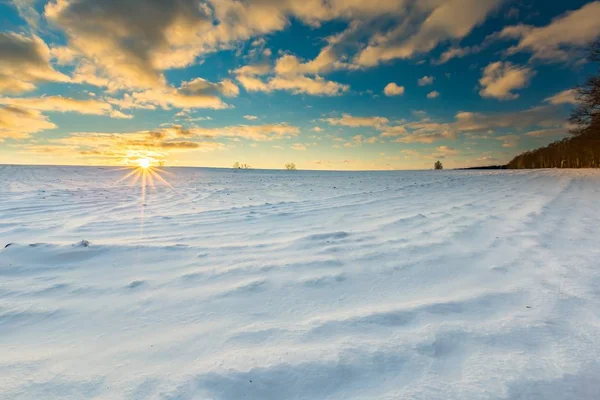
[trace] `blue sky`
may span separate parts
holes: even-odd
[[[566,136],[569,128],[566,119],[576,100],[571,89],[595,71],[585,60],[585,46],[600,35],[600,1],[434,0],[304,0],[205,0],[154,1],[76,0],[12,0],[0,4],[0,163],[126,165],[145,157],[171,165],[228,167],[237,161],[259,168],[282,168],[285,162],[295,162],[301,169],[429,169],[438,158],[449,168],[504,163],[515,155]]]

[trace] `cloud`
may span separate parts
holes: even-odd
[[[193,96],[210,95],[223,95],[229,97],[237,97],[239,94],[239,88],[230,80],[226,79],[217,83],[210,82],[202,78],[196,78],[189,81],[183,82],[180,86],[179,90],[181,94]]]
[[[450,0],[442,2],[420,2],[417,6],[407,9],[407,13],[399,24],[384,34],[374,36],[369,45],[356,56],[354,62],[362,66],[374,66],[380,63],[396,59],[405,59],[413,57],[418,54],[428,52],[444,41],[461,39],[469,34],[473,28],[483,22],[490,13],[496,9],[504,1],[500,0]]]
[[[36,36],[30,36],[14,33],[0,32],[0,93],[21,93],[33,90],[38,82],[69,82],[69,77],[55,70],[50,63],[50,50],[43,40]]]
[[[396,83],[392,82],[385,86],[384,90],[384,94],[389,97],[403,95],[405,91],[405,90],[404,86],[398,86]]]
[[[433,63],[438,65],[443,64],[454,58],[458,58],[463,57],[476,51],[478,51],[470,47],[452,47],[447,50],[443,52],[438,60]]]
[[[536,130],[527,132],[525,135],[527,136],[540,138],[541,137],[556,137],[563,136],[567,135],[569,129],[566,127],[560,127],[558,128],[552,128]]]
[[[31,29],[37,30],[39,26],[40,22],[40,16],[35,7],[35,0],[12,0],[12,4],[17,10],[19,14],[27,23]]]
[[[447,146],[443,145],[445,146],[440,146],[436,147],[435,151],[426,158],[433,159],[444,159],[448,157],[453,157],[458,155],[459,153],[460,152],[456,149],[452,147]]]
[[[334,44],[338,36],[335,36],[330,39],[330,44],[324,47],[317,56],[316,58],[307,62],[303,62],[296,56],[289,54],[285,54],[277,60],[274,68],[274,72],[279,75],[315,75],[327,73],[337,70],[347,69],[348,70],[355,70],[359,68],[358,66],[345,62],[340,59],[341,55],[336,53],[334,49]]]
[[[98,133],[94,132],[82,133],[73,133],[64,138],[50,140],[49,145],[39,146],[30,146],[25,149],[30,152],[44,152],[61,153],[67,156],[75,156],[84,160],[95,162],[122,163],[128,164],[143,156],[158,159],[162,159],[172,152],[193,151],[207,151],[220,150],[225,148],[224,144],[211,140],[181,140],[175,131],[162,130],[142,131],[127,133]]]
[[[278,124],[226,126],[217,128],[205,128],[201,127],[187,128],[180,125],[173,125],[152,130],[120,133],[76,132],[64,138],[50,140],[48,146],[36,147],[29,147],[30,152],[61,152],[67,155],[79,154],[86,159],[95,158],[103,162],[116,163],[128,163],[142,156],[160,159],[175,151],[209,151],[225,149],[225,145],[217,140],[224,139],[245,139],[257,141],[267,141],[293,137],[298,135],[299,128],[284,123]],[[41,125],[38,129],[48,129],[55,126]],[[0,121],[4,121],[2,111],[0,111]]]
[[[527,25],[520,25],[505,27],[497,37],[507,39],[517,39],[518,43],[507,51],[511,54],[524,51],[532,53],[532,58],[552,62],[558,61],[569,62],[579,57],[581,48],[585,47],[592,41],[600,36],[600,1],[592,1],[577,10],[568,12],[556,18],[549,24],[543,27],[535,27]]]
[[[546,99],[543,101],[554,105],[565,104],[577,104],[579,103],[576,97],[577,93],[576,89],[569,89],[558,93]]]
[[[34,110],[12,105],[0,106],[0,142],[7,138],[14,139],[23,139],[28,138],[30,134],[39,132],[50,129],[55,129],[56,125],[49,121],[48,117],[41,114],[40,110]]]
[[[323,132],[323,129],[317,126],[315,128],[314,126],[311,130],[311,131],[316,132]]]
[[[482,97],[493,98],[501,100],[509,100],[518,98],[520,96],[512,91],[520,89],[528,86],[531,79],[536,73],[529,68],[517,66],[509,62],[502,62],[500,61],[491,63],[484,69],[482,78],[478,81],[482,87],[479,93]]]
[[[418,85],[420,86],[424,86],[433,84],[434,81],[434,77],[432,76],[424,76],[418,80]]]
[[[547,128],[561,126],[564,124],[564,118],[554,106],[539,106],[516,112],[498,113],[488,113],[490,114],[467,112],[460,112],[456,114],[453,128],[463,132],[486,132],[490,130],[509,128],[523,130],[532,127],[542,127]]]
[[[241,67],[233,71],[236,75],[241,76],[252,77],[256,76],[267,75],[272,72],[272,67],[268,64],[250,64]]]
[[[51,58],[55,60],[60,65],[69,65],[75,62],[75,60],[79,58],[80,54],[73,49],[67,46],[57,46],[50,48]]]
[[[169,129],[175,129],[181,137],[193,137],[214,138],[219,137],[238,138],[259,141],[266,141],[275,140],[297,136],[300,132],[300,128],[284,123],[278,124],[248,125],[228,126],[216,128],[205,128],[201,127],[186,129],[176,126]]]
[[[360,134],[352,137],[350,141],[345,142],[343,146],[348,148],[353,147],[357,147],[362,146],[363,142],[365,142],[363,135],[361,135]]]
[[[253,38],[258,47],[264,46],[264,40],[260,36],[284,29],[293,17],[315,27],[325,20],[344,19],[350,21],[375,18],[385,15],[401,15],[406,7],[403,0],[378,0],[373,5],[354,1],[309,0],[301,4],[294,0],[250,0],[243,2],[228,0],[211,0],[199,3],[195,0],[189,0],[148,2],[143,0],[130,0],[126,2],[85,0],[61,0],[47,4],[45,11],[46,18],[56,26],[64,31],[69,40],[68,47],[93,64],[101,77],[110,79],[114,86],[142,90],[161,88],[165,86],[165,78],[162,72],[166,69],[186,67],[197,62],[200,56],[222,49],[231,48],[239,42]],[[291,75],[298,76],[313,75],[310,79],[323,86],[323,91],[314,89],[315,83],[301,78],[290,78],[273,83],[273,90],[283,87],[295,92],[332,94],[331,84],[325,86],[317,75],[341,68],[356,69],[353,65],[340,59],[339,49],[344,38],[334,35],[314,60],[303,62],[292,56],[282,56],[281,67],[286,63],[293,69],[276,75]],[[257,76],[247,70],[238,72],[244,76]],[[314,87],[305,91],[305,87]],[[255,82],[248,81],[248,86]]]
[[[335,82],[326,80],[318,76],[312,78],[304,76],[281,77],[277,76],[268,81],[268,85],[269,91],[274,90],[282,90],[289,91],[296,94],[301,94],[301,93],[320,96],[336,96],[348,91],[349,86]]]
[[[391,137],[402,136],[408,133],[407,132],[405,126],[401,125],[396,125],[398,126],[393,126],[385,127],[383,132],[381,134],[382,137]]]
[[[62,0],[46,4],[45,15],[47,19],[66,33],[69,39],[69,45],[94,62],[109,75],[125,86],[145,89],[159,86],[165,82],[160,70],[169,67],[182,67],[188,65],[195,59],[196,51],[185,44],[185,39],[192,41],[195,36],[204,32],[211,27],[211,19],[207,9],[199,6],[193,1],[189,0],[148,3],[142,0],[130,0],[125,2],[85,0]]]
[[[244,117],[243,118],[250,121],[257,120],[258,118],[257,116],[251,115],[244,115]]]
[[[506,148],[512,148],[517,146],[519,142],[520,138],[518,135],[510,134],[512,135],[505,135],[496,137],[496,140],[502,141],[503,142],[502,146]]]
[[[454,58],[461,58],[471,54],[475,54],[480,52],[487,48],[494,43],[500,38],[500,32],[496,32],[485,37],[480,43],[471,46],[461,47],[456,44],[453,45],[445,51],[440,55],[439,59],[431,61],[435,65],[440,65],[445,63]]]
[[[407,129],[408,135],[402,136],[393,141],[403,143],[423,143],[428,144],[444,140],[455,140],[457,137],[459,132],[452,127],[451,124],[430,122],[429,120],[424,120],[410,123],[404,125],[404,128]]]
[[[394,141],[404,143],[432,143],[444,140],[456,140],[462,134],[477,138],[488,138],[498,130],[509,130],[522,132],[535,127],[542,128],[542,130],[561,129],[564,133],[564,118],[555,106],[539,106],[517,112],[495,113],[488,113],[460,112],[455,115],[454,121],[443,123],[434,122],[426,118],[420,121],[407,123],[392,128],[398,129],[398,138]],[[507,143],[514,143],[516,140],[508,140]],[[401,132],[402,127],[407,133]]]
[[[389,122],[388,118],[380,117],[359,117],[353,116],[349,114],[343,114],[341,118],[327,118],[321,119],[331,125],[336,125],[352,127],[379,127],[386,126]]]
[[[142,103],[138,102],[131,94],[125,93],[122,99],[113,98],[107,97],[106,101],[111,104],[122,109],[141,109],[156,110],[156,105],[149,103]]]
[[[436,122],[427,117],[422,113],[416,113],[421,120],[412,122],[398,121],[392,122],[384,117],[359,117],[344,113],[341,118],[326,118],[320,119],[334,126],[360,127],[371,128],[381,132],[378,138],[395,138],[393,142],[404,143],[420,143],[429,144],[441,141],[453,141],[463,134],[473,138],[488,138],[499,130],[509,130],[516,131],[523,135],[528,130],[535,133],[536,129],[540,131],[539,136],[544,132],[550,135],[550,131],[555,132],[569,130],[564,125],[564,117],[556,106],[552,105],[539,106],[516,112],[492,113],[481,113],[462,111],[457,113],[452,122]],[[345,143],[345,147],[353,147],[357,145],[356,141]],[[345,141],[336,137],[335,141]],[[371,139],[374,143],[376,139]]]
[[[237,75],[238,82],[249,92],[259,92],[286,91],[296,94],[306,94],[318,96],[338,96],[349,90],[349,85],[342,84],[335,82],[326,80],[318,75],[311,77],[305,75],[301,75],[285,70],[283,73],[280,66],[280,74],[266,78],[260,78],[258,75],[268,74],[274,71],[269,68],[265,68],[264,66],[248,65],[234,71]]]
[[[218,109],[228,108],[230,106],[225,103],[217,96],[200,92],[198,93],[181,91],[170,87],[164,87],[166,88],[152,89],[140,92],[133,92],[131,95],[132,102],[139,108],[143,108],[156,105],[164,109],[170,109],[170,107],[189,109],[199,108]]]
[[[427,96],[428,99],[434,99],[439,97],[440,95],[441,94],[437,91],[433,91],[427,94]]]
[[[295,143],[290,147],[294,150],[301,151],[305,151],[307,150],[307,146],[303,144],[299,143]]]
[[[46,96],[48,97],[26,98],[18,98],[0,97],[0,104],[41,111],[58,112],[73,112],[90,115],[105,115],[117,118],[131,118],[114,109],[109,103],[93,99],[82,100],[58,96]]]

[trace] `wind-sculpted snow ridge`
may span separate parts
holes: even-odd
[[[174,187],[158,186],[140,200],[140,187],[114,183],[126,172],[109,168],[0,166],[0,399],[213,399],[217,400],[322,399],[597,399],[600,392],[600,219],[600,172],[591,170],[389,172],[374,173],[243,171],[171,168],[165,176]]]

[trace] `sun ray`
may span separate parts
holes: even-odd
[[[158,180],[179,194],[179,192],[166,180],[156,171],[152,169],[149,172]]]
[[[140,179],[142,173],[139,168],[137,169],[136,169],[131,181],[130,181],[129,185],[132,186],[136,185],[137,183]]]
[[[148,169],[144,171],[144,175],[147,176],[147,180],[151,188],[154,189],[156,188],[153,176],[154,176],[154,172],[150,169]]]
[[[133,169],[129,174],[127,174],[117,181],[113,186],[115,186],[122,182],[123,181],[127,179],[138,172],[138,170],[137,169]]]
[[[132,187],[139,185],[140,223],[139,228],[140,240],[143,240],[145,229],[145,211],[150,205],[150,198],[156,191],[157,185],[161,184],[168,187],[180,196],[181,194],[174,186],[165,179],[162,175],[166,175],[173,176],[173,173],[152,165],[156,160],[150,157],[143,157],[135,158],[131,157],[128,161],[135,164],[133,166],[125,167],[118,170],[127,170],[131,169],[112,186],[115,186],[123,182]]]

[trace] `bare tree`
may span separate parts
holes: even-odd
[[[577,127],[570,132],[576,135],[600,135],[600,73],[597,74],[589,78],[586,83],[576,88],[576,97],[578,101],[578,105],[572,113],[569,121]],[[588,57],[589,61],[600,63],[600,39],[591,45]]]
[[[249,169],[251,168],[249,164],[245,164],[245,163],[240,164],[239,162],[235,162],[232,168],[235,169]]]
[[[286,170],[293,171],[295,171],[297,169],[295,163],[286,163],[285,166]]]
[[[593,76],[582,85],[575,89],[578,105],[571,114],[570,121],[575,127],[571,132],[573,136],[552,143],[544,147],[520,154],[508,163],[507,168],[600,168],[600,72]],[[589,61],[600,63],[600,39],[590,46]]]
[[[443,165],[439,160],[435,162],[434,167],[435,170],[443,170]]]

